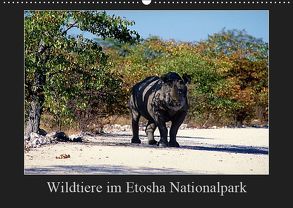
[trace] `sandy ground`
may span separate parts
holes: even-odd
[[[211,174],[215,175],[224,174],[239,174],[243,175],[252,174],[258,175],[269,174],[269,129],[257,128],[222,128],[218,129],[189,129],[179,130],[177,140],[181,146],[180,148],[165,148],[147,145],[147,140],[143,131],[140,132],[142,144],[130,144],[131,134],[129,131],[110,133],[105,135],[92,138],[88,137],[83,143],[72,142],[44,145],[24,153],[24,174],[36,175],[45,174],[49,175],[78,174],[84,175],[89,174],[100,175],[117,174],[128,175],[136,174],[147,175],[155,174],[158,175],[184,175]],[[61,159],[56,159],[62,154],[69,154],[71,158]],[[157,141],[159,134],[157,130],[155,133]]]

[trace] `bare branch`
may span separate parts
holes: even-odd
[[[71,28],[76,27],[77,23],[77,21],[76,21],[70,25],[69,26],[67,29],[62,32],[62,35],[65,35]]]

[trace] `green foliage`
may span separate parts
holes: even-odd
[[[63,124],[70,123],[75,117],[76,112],[85,112],[82,114],[88,114],[90,105],[95,99],[100,101],[102,99],[98,95],[104,94],[110,92],[112,93],[111,99],[106,99],[98,103],[102,106],[111,107],[115,101],[115,96],[120,97],[119,85],[120,81],[109,72],[107,63],[108,57],[97,42],[85,38],[81,35],[74,37],[68,35],[68,31],[75,27],[81,30],[90,32],[98,37],[105,38],[114,38],[122,42],[128,42],[133,43],[139,40],[139,35],[134,31],[129,30],[128,27],[134,23],[114,16],[110,17],[105,12],[87,11],[30,11],[25,13],[25,98],[27,110],[30,110],[29,103],[40,98],[42,109],[54,115],[60,126]],[[104,109],[97,106],[98,109]]]

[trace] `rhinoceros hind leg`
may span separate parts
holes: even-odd
[[[148,144],[151,145],[156,145],[157,143],[157,142],[154,138],[154,132],[156,128],[156,126],[154,122],[150,121],[148,121],[148,125],[147,123],[146,129],[145,131],[148,138]]]
[[[133,136],[131,140],[131,143],[136,143],[140,144],[141,142],[141,140],[139,138],[139,125],[140,113],[135,110],[136,109],[131,109],[132,119],[132,128]]]

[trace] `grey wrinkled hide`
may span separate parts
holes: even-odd
[[[160,146],[179,147],[176,137],[178,129],[184,120],[186,116],[188,108],[187,95],[187,88],[186,84],[190,82],[190,76],[184,74],[182,78],[176,73],[170,72],[161,77],[155,76],[149,77],[145,79],[133,86],[129,104],[132,117],[132,126],[133,136],[131,142],[134,143],[141,143],[138,135],[139,129],[139,120],[141,115],[149,121],[146,127],[146,132],[148,139],[148,143],[152,145],[158,144]],[[160,136],[160,140],[158,143],[154,138],[154,132],[157,126],[159,128]],[[170,120],[172,124],[170,130],[170,141],[167,140],[168,131],[166,125]]]

